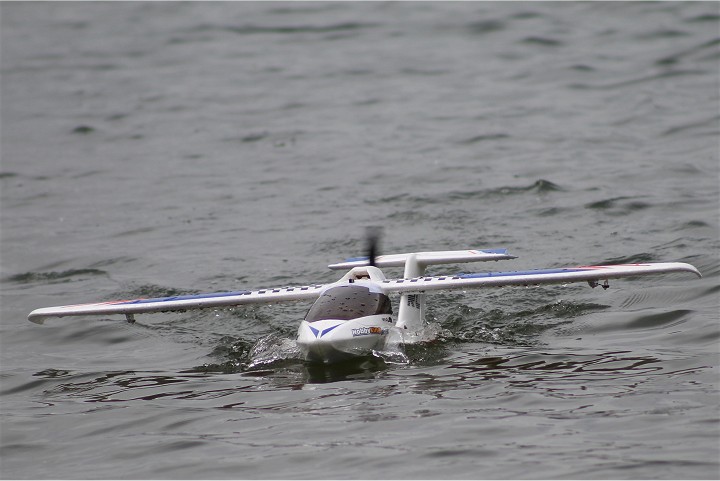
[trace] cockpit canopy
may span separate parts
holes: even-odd
[[[309,310],[305,318],[306,322],[312,322],[327,319],[348,320],[378,314],[392,314],[391,302],[388,296],[380,292],[373,292],[369,287],[350,284],[328,288],[316,301]]]

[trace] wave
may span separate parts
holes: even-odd
[[[105,276],[109,275],[106,271],[97,269],[71,269],[59,272],[29,272],[12,275],[6,278],[5,281],[9,282],[22,284],[33,283],[57,283],[78,281],[87,280],[88,277],[101,276]]]

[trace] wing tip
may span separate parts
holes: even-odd
[[[48,316],[42,314],[37,311],[39,310],[35,310],[30,313],[27,318],[30,322],[40,325],[44,324],[45,320]]]
[[[694,274],[699,278],[703,278],[703,276],[701,272],[696,267],[691,264],[687,263],[680,263],[683,265],[684,269],[682,269],[682,270],[693,273]]]
[[[703,277],[701,272],[693,265],[688,263],[682,262],[672,262],[670,263],[660,263],[655,265],[661,266],[665,266],[669,267],[665,272],[687,272],[695,274],[699,278]],[[648,265],[653,265],[652,263]]]

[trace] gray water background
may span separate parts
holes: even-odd
[[[719,375],[719,37],[719,3],[9,3],[1,3],[1,171],[0,475],[4,478],[704,478],[720,477]],[[411,362],[402,365],[373,358],[331,368],[306,365],[293,357],[292,340],[306,303],[139,317],[137,324],[90,318],[52,320],[42,327],[25,321],[30,310],[49,305],[334,281],[338,275],[325,265],[363,252],[365,226],[384,226],[383,252],[506,247],[520,258],[500,264],[438,267],[433,272],[537,268],[596,263],[681,261],[694,263],[705,276],[673,275],[613,282],[607,291],[577,285],[435,294],[429,298],[430,318],[439,334],[436,342],[406,351]]]

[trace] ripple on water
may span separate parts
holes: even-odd
[[[65,271],[55,272],[30,272],[12,275],[5,279],[6,281],[20,284],[37,283],[46,283],[50,284],[59,283],[84,281],[95,276],[105,276],[109,275],[106,271],[97,269],[70,269]]]

